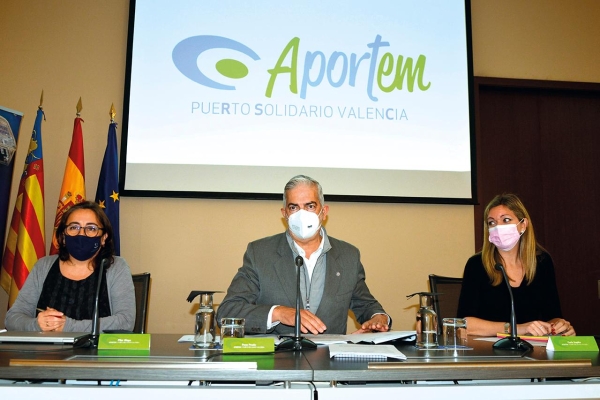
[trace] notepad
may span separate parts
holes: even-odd
[[[405,360],[408,358],[395,347],[391,345],[366,345],[342,343],[329,344],[330,358],[353,359],[385,360],[389,357],[401,360]]]

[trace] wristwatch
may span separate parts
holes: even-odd
[[[510,333],[510,324],[511,323],[508,322],[504,323],[504,333]]]

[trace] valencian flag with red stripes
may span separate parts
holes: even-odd
[[[44,174],[42,150],[42,134],[41,127],[44,114],[40,103],[35,121],[23,172],[19,185],[17,196],[5,248],[0,275],[0,282],[2,287],[9,295],[8,307],[13,304],[29,273],[39,258],[45,256],[44,189]]]
[[[107,145],[104,156],[100,173],[96,194],[95,202],[97,202],[104,211],[111,223],[113,230],[113,241],[116,255],[120,255],[119,213],[120,203],[118,188],[118,163],[117,140],[116,133],[117,125],[112,119],[108,131]],[[111,108],[112,113],[115,108]]]
[[[82,125],[83,120],[79,117],[81,109],[81,100],[80,98],[77,107],[77,116],[74,121],[74,126],[71,144],[59,197],[54,225],[52,240],[52,244],[50,247],[50,254],[58,254],[58,245],[55,238],[55,233],[62,216],[66,211],[74,205],[80,203],[85,200],[85,182],[84,155]]]

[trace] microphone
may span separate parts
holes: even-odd
[[[95,295],[94,306],[92,321],[92,327],[91,336],[89,342],[91,346],[95,348],[98,347],[99,333],[99,327],[100,323],[99,318],[99,299],[103,274],[106,264],[108,260],[105,258],[101,260],[99,268],[99,272],[97,286]]]
[[[502,264],[496,263],[495,269],[502,272],[505,281],[510,295],[511,309],[511,319],[510,324],[511,328],[511,332],[510,336],[499,340],[492,345],[494,349],[508,350],[529,351],[533,349],[533,346],[528,342],[521,339],[517,336],[517,327],[513,293],[505,270]]]
[[[294,336],[290,337],[288,336],[286,340],[282,341],[277,347],[278,350],[281,349],[299,351],[304,348],[313,349],[317,347],[314,342],[301,336],[301,318],[300,313],[302,298],[301,300],[300,277],[301,269],[304,263],[302,256],[297,256],[295,259],[295,263],[297,267],[297,278],[296,280],[297,284],[296,303],[295,326]]]

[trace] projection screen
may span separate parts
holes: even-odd
[[[474,126],[472,114],[472,66],[469,2],[464,0],[276,1],[217,1],[177,0],[131,1],[121,155],[120,182],[122,195],[139,196],[279,199],[284,185],[293,175],[306,174],[321,182],[329,200],[473,204],[474,198]]]

